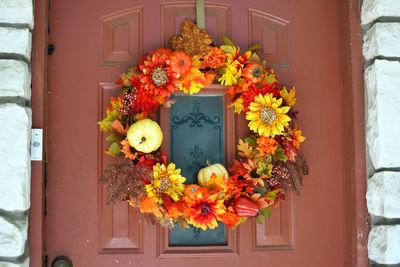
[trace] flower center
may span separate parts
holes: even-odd
[[[260,113],[260,119],[265,123],[268,125],[271,125],[273,121],[277,118],[277,115],[275,111],[272,107],[266,106],[267,107],[262,107]]]
[[[166,177],[160,177],[160,183],[161,181],[159,188],[157,189],[161,192],[164,192],[170,188],[171,187],[171,183],[169,179]]]
[[[165,85],[168,80],[168,78],[167,74],[163,68],[159,67],[157,67],[157,68],[153,70],[151,78],[154,84],[158,87]]]
[[[206,215],[210,213],[210,208],[209,204],[205,203],[202,203],[201,206],[201,213],[202,215]]]
[[[252,73],[254,77],[261,77],[262,73],[262,72],[261,68],[254,68]]]

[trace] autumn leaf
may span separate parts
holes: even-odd
[[[124,134],[127,132],[126,130],[119,120],[115,120],[112,124],[111,127],[112,125],[112,129],[119,133]]]
[[[123,140],[123,137],[121,135],[117,134],[113,134],[115,133],[111,134],[106,137],[106,141],[113,143],[115,142],[119,142]]]
[[[228,45],[233,46],[234,45],[233,41],[229,38],[224,36],[223,39],[223,41],[224,45]]]
[[[120,152],[121,148],[121,144],[117,142],[111,144],[108,150],[106,150],[106,154],[110,155],[111,156],[117,156]]]
[[[233,102],[232,103],[229,107],[234,107],[234,113],[240,114],[244,109],[243,106],[243,100],[240,96],[240,98],[238,98]]]
[[[238,151],[238,155],[244,157],[251,159],[255,158],[256,152],[253,147],[249,145],[249,144],[245,142],[241,139],[239,139],[239,142],[237,146]]]

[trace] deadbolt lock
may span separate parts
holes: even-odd
[[[73,266],[72,262],[70,258],[66,256],[57,256],[52,262],[51,267],[73,267]]]

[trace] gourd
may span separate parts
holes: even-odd
[[[200,169],[200,171],[198,173],[198,184],[201,186],[205,186],[205,185],[210,179],[212,175],[212,174],[221,175],[223,174],[225,178],[225,180],[227,180],[229,176],[228,172],[224,166],[222,164],[218,163],[210,165],[210,164],[207,160],[207,167]]]
[[[163,138],[163,134],[161,129],[159,125],[154,121],[150,119],[143,119],[138,121],[131,125],[127,132],[127,138],[130,146],[134,147],[138,151],[145,153],[150,153],[158,149],[161,145]]]

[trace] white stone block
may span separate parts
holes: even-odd
[[[0,257],[16,258],[24,254],[27,237],[27,221],[23,222],[18,225],[13,224],[1,217],[0,218]]]
[[[366,110],[367,114],[366,130],[366,134],[368,150],[374,168],[377,169],[388,167],[400,167],[400,159],[399,155],[400,147],[400,140],[399,136],[400,130],[400,62],[395,61],[375,60],[375,62],[365,70],[365,85],[367,100]]]
[[[31,56],[31,34],[28,29],[19,29],[7,27],[0,27],[0,53],[10,53],[19,54],[30,60]]]
[[[367,197],[367,204],[369,213],[375,216],[390,218],[400,218],[400,172],[392,172],[387,171],[374,174],[374,176],[368,180],[366,199]]]
[[[373,226],[369,235],[368,246],[369,258],[374,261],[380,264],[396,264],[400,263],[400,225],[384,225],[380,226]]]
[[[30,87],[31,85],[31,75],[28,66],[25,62],[21,61],[13,60],[0,60],[0,97],[5,97],[9,96],[13,97],[18,96],[28,100],[30,99],[31,91]]]
[[[28,258],[22,263],[18,263],[4,262],[0,262],[0,267],[29,267],[29,258]]]
[[[24,24],[27,24],[31,28],[33,28],[33,0],[0,0],[0,23]]]
[[[378,18],[383,17],[400,17],[400,0],[364,0],[362,5],[361,12],[361,20],[363,26],[367,25],[372,22]]]
[[[0,137],[0,209],[8,211],[25,211],[29,209],[30,203],[30,168],[31,164],[30,160],[31,110],[27,108],[14,104],[4,104],[0,106],[0,124],[1,126]]]
[[[366,60],[370,60],[377,56],[390,57],[400,57],[400,23],[377,23],[369,29],[364,36],[363,54]]]

